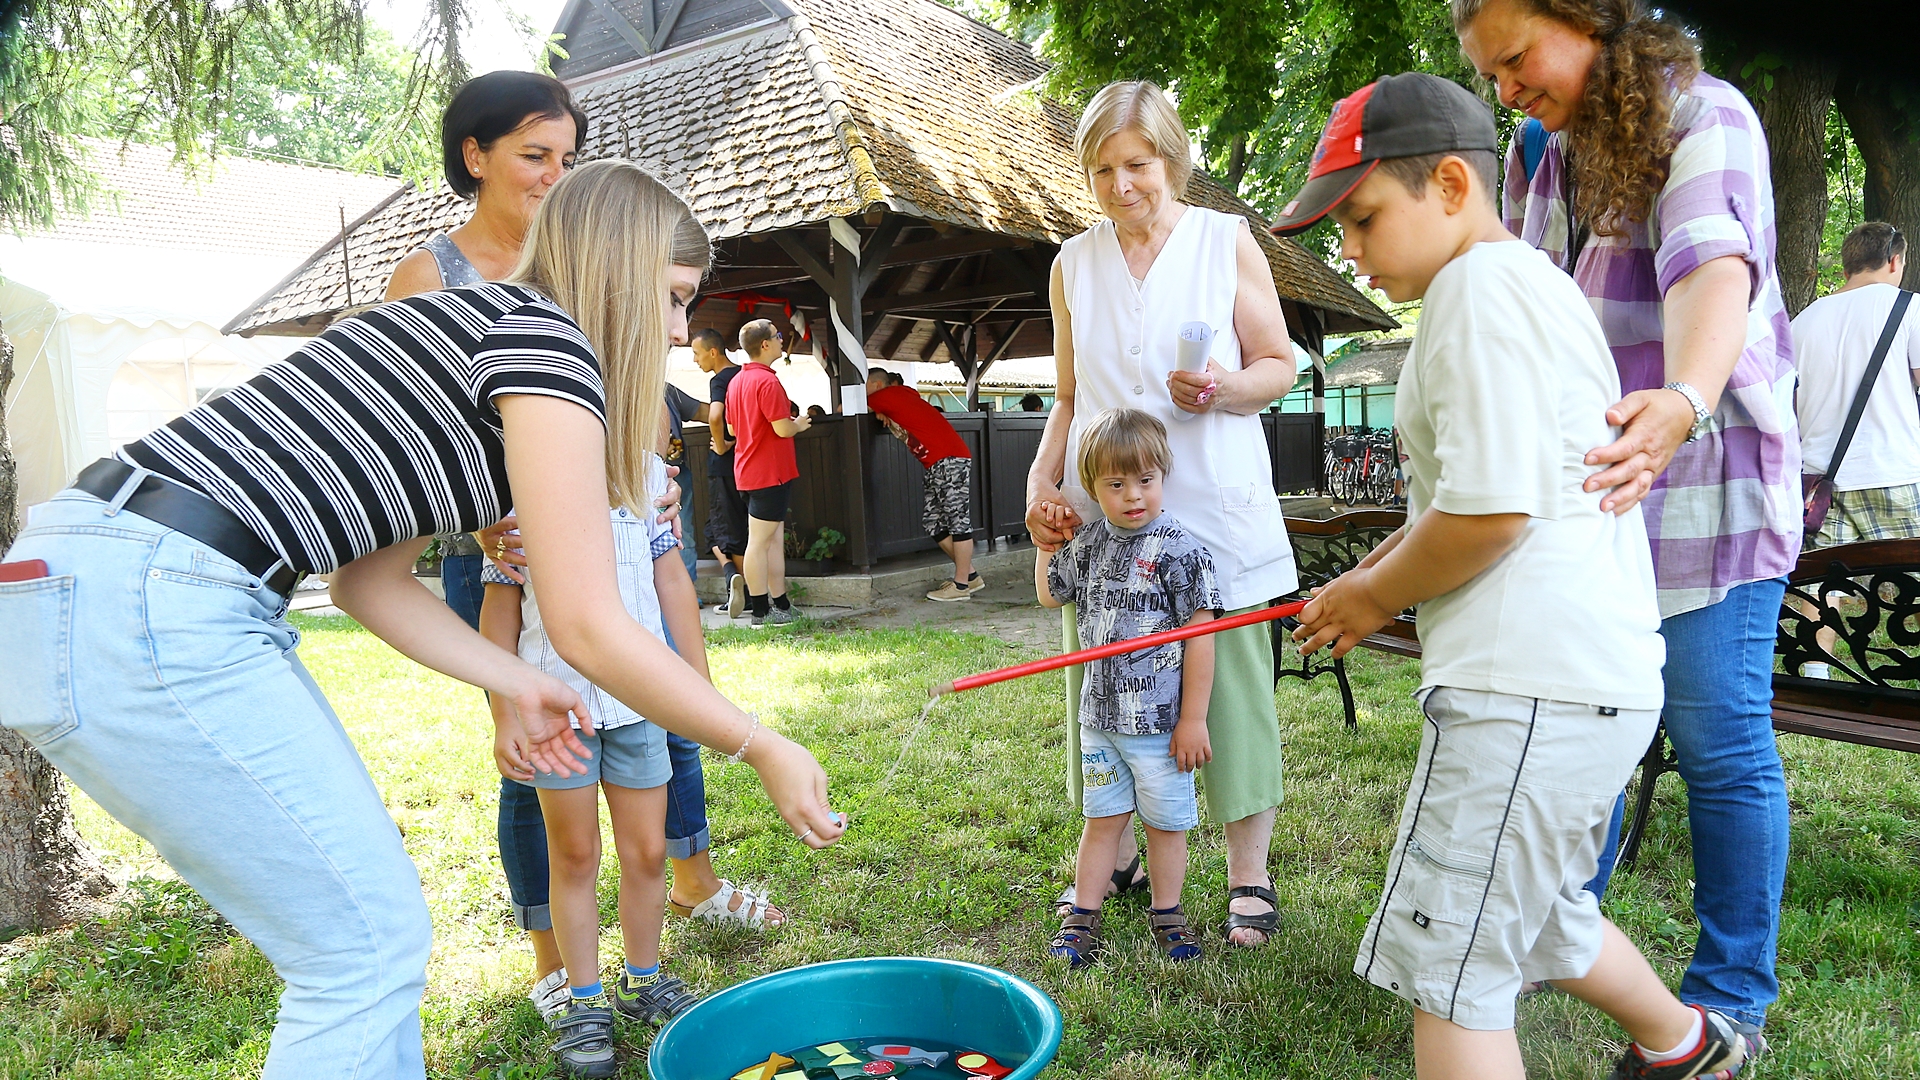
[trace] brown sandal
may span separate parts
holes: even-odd
[[[1098,958],[1103,946],[1099,936],[1100,914],[1097,910],[1089,913],[1073,912],[1063,919],[1061,926],[1050,942],[1048,955],[1068,959],[1069,967],[1076,969],[1093,964]]]
[[[1170,961],[1183,962],[1200,959],[1202,952],[1198,937],[1191,929],[1183,909],[1177,904],[1171,909],[1163,911],[1150,908],[1148,912],[1150,928],[1164,957]]]

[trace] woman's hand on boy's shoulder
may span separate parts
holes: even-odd
[[[1311,653],[1331,644],[1333,658],[1342,657],[1367,637],[1391,621],[1397,613],[1386,609],[1375,599],[1368,583],[1373,569],[1354,569],[1313,592],[1313,597],[1300,615],[1300,626],[1293,635],[1303,654]]]

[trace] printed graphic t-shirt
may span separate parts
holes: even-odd
[[[1171,515],[1163,512],[1157,520],[1134,531],[1115,527],[1102,516],[1084,527],[1049,561],[1048,586],[1055,598],[1077,604],[1076,619],[1082,647],[1091,647],[1185,626],[1199,610],[1222,611],[1223,605],[1211,556]],[[1118,734],[1142,735],[1171,733],[1179,720],[1184,642],[1173,642],[1085,664],[1079,718],[1083,726]]]

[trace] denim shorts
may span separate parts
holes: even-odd
[[[536,770],[529,784],[535,788],[561,790],[594,786],[602,781],[626,788],[649,789],[666,785],[673,776],[665,730],[650,722],[642,721],[602,730],[591,736],[580,734],[590,754],[584,774],[563,775]]]
[[[1172,733],[1145,735],[1118,734],[1082,726],[1081,747],[1084,816],[1097,819],[1136,811],[1145,825],[1164,832],[1181,832],[1197,827],[1199,822],[1194,774],[1180,771],[1170,749]]]

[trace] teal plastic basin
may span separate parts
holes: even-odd
[[[650,1080],[728,1080],[738,1071],[775,1053],[834,1040],[871,1036],[893,1039],[921,1038],[978,1050],[1004,1062],[1025,1058],[1007,1080],[1031,1080],[1053,1059],[1061,1042],[1063,1026],[1059,1008],[1042,990],[1015,976],[983,965],[927,958],[868,958],[827,962],[768,974],[726,989],[697,1003],[662,1029],[649,1050]]]

